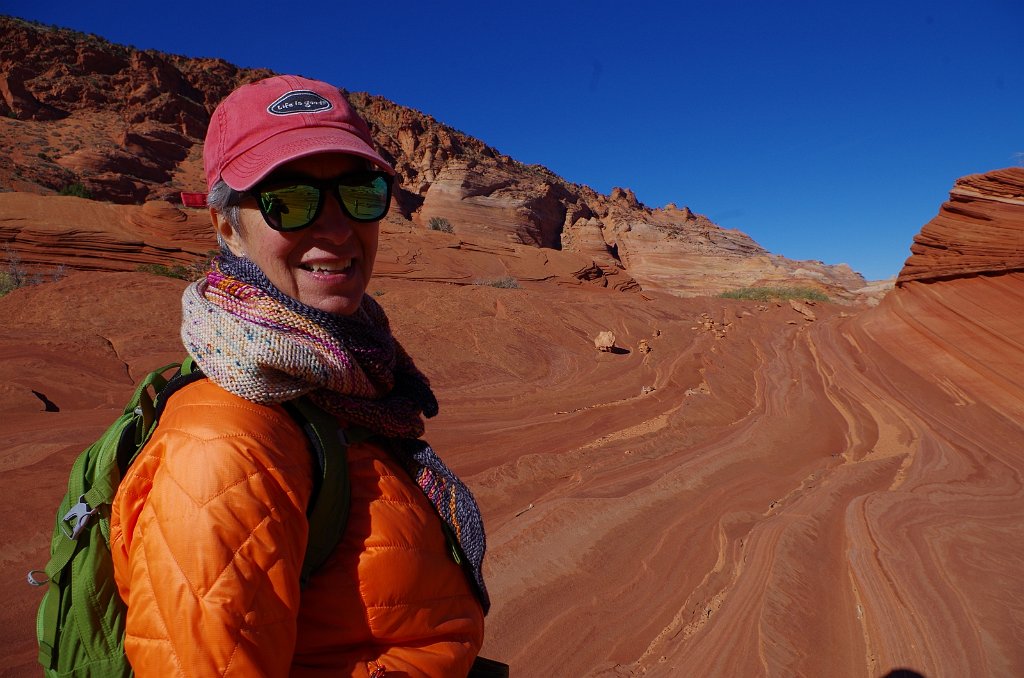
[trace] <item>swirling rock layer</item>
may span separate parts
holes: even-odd
[[[370,288],[389,312],[396,332],[437,388],[443,413],[428,425],[428,437],[475,490],[487,521],[490,547],[486,568],[493,600],[485,653],[511,663],[518,675],[792,675],[881,676],[900,666],[927,675],[1018,675],[1024,671],[1024,598],[1016,594],[1024,571],[1024,455],[1022,451],[1024,340],[1017,320],[1024,312],[1024,272],[929,283],[909,281],[872,310],[850,315],[833,304],[805,306],[620,294],[598,286],[537,279],[518,289],[433,281],[429,260],[450,250],[439,238],[433,247],[386,261]],[[73,456],[111,420],[141,374],[180,355],[178,298],[183,282],[134,273],[77,273],[59,282],[16,290],[0,300],[0,439],[4,440],[0,493],[7,498],[7,520],[0,558],[8,571],[21,572],[45,563],[51,517]],[[0,667],[8,676],[34,675],[33,615],[39,592],[11,579],[0,587]],[[484,246],[461,264],[466,277],[486,278],[504,271]],[[602,330],[615,333],[617,352],[597,352],[593,340]],[[552,263],[519,261],[506,251],[507,264],[542,270]]]

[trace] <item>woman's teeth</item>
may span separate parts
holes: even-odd
[[[349,268],[353,260],[350,259],[332,265],[323,264],[302,265],[301,267],[315,273],[324,273],[331,274],[343,272]]]

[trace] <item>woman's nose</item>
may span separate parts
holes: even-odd
[[[342,210],[339,197],[336,191],[330,191],[326,197],[321,213],[311,227],[318,237],[331,239],[337,242],[343,242],[352,236],[354,223]]]

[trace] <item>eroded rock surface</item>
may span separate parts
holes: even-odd
[[[914,239],[910,255],[897,280],[898,286],[913,280],[949,279],[966,275],[1024,270],[1024,168],[1016,167],[961,178],[956,181],[948,201],[943,204],[937,216],[928,223]]]
[[[630,295],[572,275],[581,255],[388,224],[371,292],[387,309],[396,333],[437,389],[442,414],[428,422],[427,437],[472,487],[487,522],[489,550],[485,568],[493,601],[484,651],[525,675],[780,675],[881,676],[900,667],[928,676],[1024,674],[1024,601],[1013,594],[1024,575],[1024,430],[1024,332],[1024,271],[1003,271],[928,282],[909,279],[873,309],[704,298],[682,299],[654,291]],[[75,272],[62,281],[16,290],[0,300],[0,494],[9,500],[0,560],[16,574],[45,563],[53,513],[74,456],[110,422],[142,373],[182,355],[178,333],[182,282],[135,273]],[[37,675],[33,616],[40,594],[12,576],[0,584],[0,670],[11,676]],[[606,353],[595,350],[593,338],[610,327],[622,346],[650,348]],[[177,208],[157,203],[134,216],[174,221]],[[512,273],[523,277],[520,289],[501,289],[485,282]]]
[[[493,601],[484,654],[511,663],[516,676],[882,675],[901,667],[927,676],[1024,675],[1024,601],[1016,592],[1024,575],[1024,386],[1021,169],[966,177],[917,239],[897,288],[873,308],[672,297],[725,285],[816,281],[822,290],[850,290],[859,280],[849,269],[777,259],[741,233],[724,230],[685,208],[648,209],[625,188],[604,196],[519,164],[421,114],[369,95],[353,95],[406,179],[386,224],[370,292],[386,307],[397,335],[435,386],[442,409],[426,436],[475,491],[487,523],[489,551],[485,568]],[[0,103],[18,118],[1,118],[0,185],[18,192],[0,194],[0,241],[38,271],[64,263],[74,270],[66,279],[15,290],[0,299],[0,489],[6,510],[0,557],[8,576],[0,585],[0,674],[37,676],[34,618],[40,595],[20,574],[46,563],[53,514],[73,458],[114,418],[143,373],[183,355],[178,332],[182,281],[129,271],[141,263],[193,262],[212,246],[204,211],[183,210],[170,198],[170,187],[196,188],[201,115],[237,81],[257,76],[226,64],[136,53],[82,37],[36,42],[21,24],[2,24],[11,39],[0,46]],[[62,181],[80,179],[113,195],[146,195],[143,204],[124,205],[51,195]],[[149,177],[120,174],[126,147],[143,163],[181,157]],[[127,129],[111,127],[121,114],[104,108],[109,87],[142,114]],[[12,53],[40,58],[53,82],[14,69]],[[628,351],[599,352],[592,338],[609,329]],[[194,104],[162,97],[181,77]],[[455,233],[428,231],[428,216],[449,217]],[[103,86],[89,86],[87,74],[104,75]],[[673,261],[683,284],[670,285]],[[479,227],[494,214],[500,229]],[[512,277],[519,289],[493,286]]]
[[[864,279],[846,266],[796,261],[768,253],[743,233],[723,228],[685,207],[652,209],[640,203],[628,188],[615,189],[609,196],[566,181],[541,166],[526,165],[422,113],[366,93],[348,93],[351,100],[368,120],[375,140],[402,177],[394,197],[393,219],[425,231],[433,218],[444,218],[460,237],[574,252],[587,259],[591,273],[623,290],[653,289],[683,296],[712,294],[742,286],[808,285],[842,301],[863,301]],[[186,58],[112,44],[97,37],[0,16],[4,41],[0,46],[0,189],[49,195],[64,192],[127,205],[164,200],[180,205],[179,193],[205,191],[201,159],[204,134],[214,105],[235,87],[270,74],[268,70],[239,68],[220,60]]]

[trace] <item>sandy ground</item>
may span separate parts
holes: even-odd
[[[1024,675],[1024,452],[1024,329],[1024,273],[905,285],[872,310],[816,304],[814,322],[786,305],[624,293],[537,276],[520,290],[402,278],[397,254],[370,286],[389,313],[396,333],[434,383],[443,412],[429,423],[427,436],[471,486],[482,505],[490,540],[486,571],[493,600],[483,654],[509,662],[515,676],[880,676],[901,667],[929,677]],[[41,593],[25,584],[26,570],[44,565],[53,516],[73,457],[113,418],[141,374],[178,356],[179,281],[132,273],[77,273],[62,281],[14,291],[0,301],[0,495],[8,500],[0,547],[0,675],[37,675],[33,617]],[[592,339],[602,330],[614,331],[620,352],[597,353]],[[34,390],[60,408],[50,413]]]

